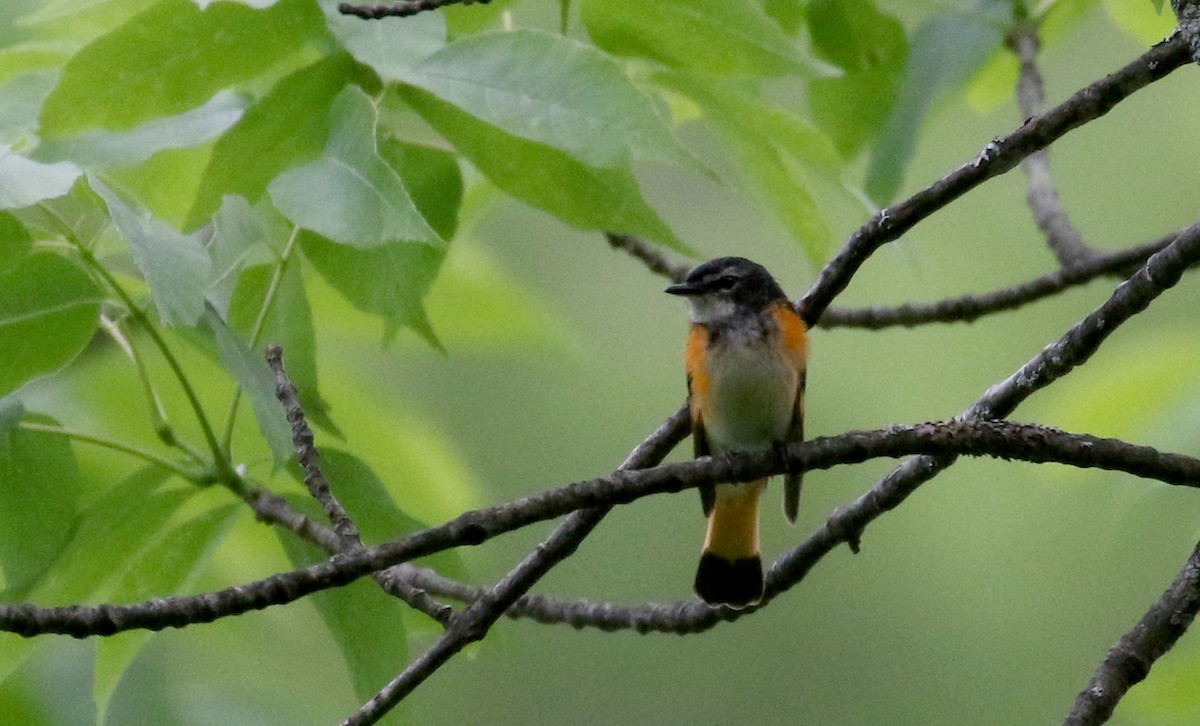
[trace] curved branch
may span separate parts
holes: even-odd
[[[1119,70],[1077,92],[1061,104],[1030,120],[1014,131],[989,143],[979,156],[903,202],[878,212],[869,222],[854,233],[839,252],[822,270],[814,284],[799,304],[800,311],[810,325],[818,321],[831,301],[844,290],[859,268],[879,247],[898,238],[923,219],[987,180],[1010,170],[1031,153],[1046,147],[1069,131],[1102,116],[1131,94],[1160,79],[1190,60],[1187,44],[1178,32]]]
[[[40,607],[29,604],[0,605],[0,630],[28,636],[49,633],[86,637],[130,630],[181,627],[294,601],[315,591],[343,585],[371,572],[454,546],[478,544],[504,532],[580,510],[611,507],[654,494],[676,492],[718,482],[741,482],[800,469],[822,469],[884,457],[900,457],[920,453],[938,457],[987,456],[1113,470],[1176,485],[1200,487],[1200,459],[1121,442],[1029,424],[969,420],[918,424],[818,438],[783,450],[747,453],[666,464],[647,469],[625,470],[541,493],[494,508],[467,512],[454,520],[379,546],[337,555],[326,562],[215,592],[195,596],[159,598],[141,604]],[[791,571],[785,557],[772,567],[767,582],[768,599],[785,589]],[[878,498],[873,490],[862,499]]]

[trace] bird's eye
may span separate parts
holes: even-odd
[[[711,284],[711,289],[715,291],[728,290],[735,286],[738,281],[737,277],[730,275],[724,275],[713,280]]]

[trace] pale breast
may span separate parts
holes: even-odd
[[[709,347],[706,367],[709,381],[709,394],[704,412],[705,426],[711,447],[717,451],[764,449],[784,440],[792,420],[798,377],[794,364],[763,339],[741,341],[732,345],[714,344]]]

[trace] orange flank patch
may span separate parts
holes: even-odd
[[[704,550],[724,559],[733,560],[758,556],[759,550],[759,498],[767,483],[766,478],[747,484],[731,485],[725,484],[717,485],[715,506],[709,516]]]
[[[700,421],[699,400],[705,400],[709,391],[710,381],[705,364],[708,339],[708,331],[703,325],[693,324],[686,342],[685,351],[685,367],[687,372],[691,397],[691,415],[693,422]]]
[[[771,312],[782,335],[784,348],[788,351],[796,365],[798,371],[805,371],[807,352],[807,326],[788,301],[780,301],[771,304]]]

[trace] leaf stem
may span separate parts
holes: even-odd
[[[32,432],[57,435],[131,455],[173,473],[198,485],[211,483],[203,474],[199,474],[157,454],[138,447],[95,435],[67,428],[34,422],[22,421],[16,426],[20,429]]]
[[[281,281],[293,250],[300,230],[299,226],[294,226],[279,256],[279,262],[274,271],[257,317],[251,329],[248,342],[251,350],[257,345],[278,292]],[[235,389],[225,421],[222,442],[225,452],[231,451],[234,424],[244,388],[239,384]]]

